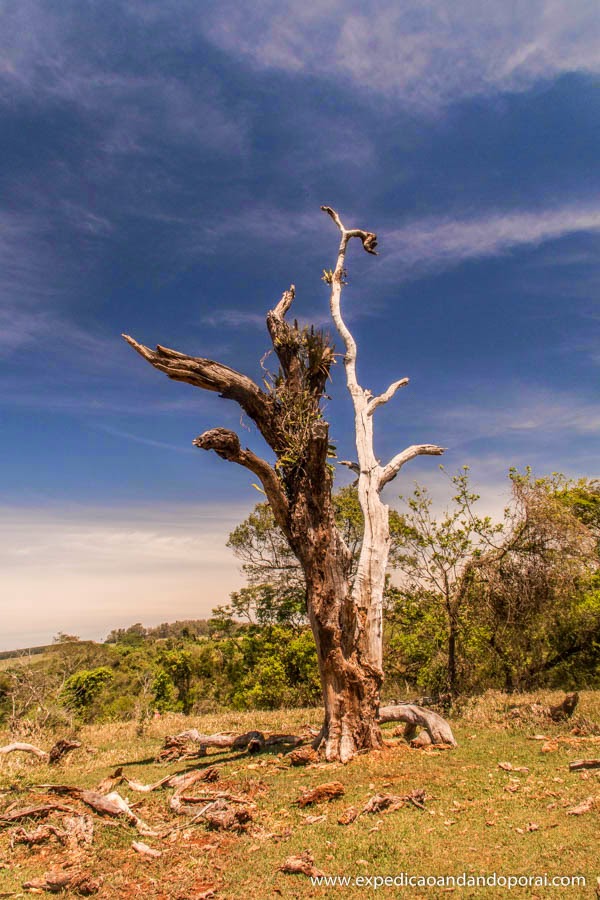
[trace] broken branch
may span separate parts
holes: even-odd
[[[379,481],[379,491],[390,481],[393,480],[403,465],[414,458],[419,455],[441,455],[445,452],[445,448],[430,444],[412,445],[392,458],[388,464],[382,469]]]
[[[386,391],[370,400],[367,406],[367,415],[372,416],[376,409],[380,406],[388,402],[395,394],[399,389],[409,384],[409,378],[405,377],[391,384]]]

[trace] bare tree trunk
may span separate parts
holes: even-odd
[[[330,309],[335,325],[345,344],[344,364],[347,384],[354,410],[357,462],[345,461],[345,465],[358,474],[358,496],[364,519],[364,533],[360,556],[349,605],[352,610],[352,638],[362,668],[355,675],[357,693],[361,693],[364,717],[362,727],[369,734],[370,746],[380,746],[381,738],[377,721],[378,699],[383,676],[383,598],[390,545],[389,522],[389,508],[381,499],[381,490],[394,478],[405,463],[419,454],[440,455],[445,450],[435,445],[414,445],[397,454],[385,465],[381,465],[374,452],[373,413],[391,399],[399,389],[408,384],[408,378],[403,378],[391,384],[386,391],[377,396],[359,384],[356,371],[357,351],[356,343],[343,318],[341,310],[341,295],[346,276],[345,257],[348,243],[354,237],[359,238],[367,252],[376,254],[376,234],[357,229],[346,230],[337,213],[329,207],[322,207],[340,229],[341,238],[335,270],[324,276],[331,286]]]

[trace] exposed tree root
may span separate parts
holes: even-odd
[[[404,722],[408,726],[405,732],[405,738],[410,741],[417,737],[417,731],[419,727],[425,729],[432,744],[437,745],[443,744],[456,747],[457,743],[448,722],[437,713],[412,704],[403,704],[395,706],[380,707],[378,722],[383,723],[397,721]]]

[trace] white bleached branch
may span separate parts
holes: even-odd
[[[379,491],[390,481],[395,477],[400,469],[405,463],[419,455],[442,455],[446,448],[430,444],[414,445],[407,448],[393,457],[387,465],[382,468],[379,485]]]
[[[386,391],[370,400],[367,407],[367,415],[372,416],[376,409],[380,406],[388,402],[395,394],[399,389],[409,384],[409,378],[405,377],[391,384]]]

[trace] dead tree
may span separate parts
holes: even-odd
[[[221,458],[244,466],[260,479],[275,518],[302,567],[306,582],[308,615],[316,644],[326,717],[319,739],[328,760],[348,761],[357,751],[381,746],[381,736],[377,718],[381,685],[382,595],[389,546],[388,509],[379,498],[382,488],[393,479],[403,464],[418,454],[440,454],[442,449],[432,445],[411,446],[382,467],[373,454],[372,415],[407,379],[397,382],[377,398],[359,386],[356,377],[356,345],[341,316],[340,304],[346,249],[351,238],[358,237],[367,253],[375,253],[376,235],[360,230],[345,230],[335,211],[325,208],[342,231],[336,269],[325,277],[331,283],[331,311],[346,348],[345,362],[348,385],[355,407],[358,457],[359,492],[365,515],[365,536],[355,584],[350,584],[351,555],[336,527],[332,499],[333,470],[330,464],[329,426],[322,416],[321,403],[334,359],[333,346],[326,334],[285,321],[296,291],[292,285],[267,316],[267,325],[279,366],[279,373],[263,388],[244,375],[218,362],[191,356],[158,345],[154,351],[125,335],[125,340],[154,367],[174,380],[186,382],[235,401],[254,423],[275,455],[274,465],[241,446],[237,433],[221,428],[211,429],[192,441],[196,447],[215,451]]]

